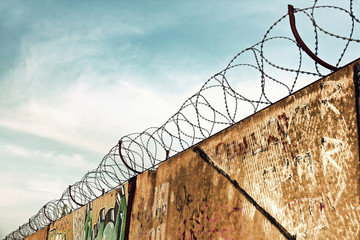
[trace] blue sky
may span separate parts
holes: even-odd
[[[60,197],[66,187],[79,180],[89,170],[95,168],[102,158],[117,142],[121,136],[134,132],[138,132],[152,126],[160,126],[177,110],[186,99],[196,92],[209,77],[225,68],[235,54],[261,40],[270,25],[286,13],[288,2],[299,8],[312,6],[313,1],[294,0],[290,1],[280,0],[271,2],[262,0],[218,1],[13,1],[0,0],[0,196],[0,211],[2,216],[0,220],[0,240],[24,223],[49,201]],[[325,24],[333,32],[341,33],[349,31],[349,22],[340,14],[319,12],[319,23]],[[270,57],[285,64],[291,60],[291,52],[287,46],[275,43],[268,51]],[[333,44],[324,37],[320,52],[325,59],[335,64],[339,56],[336,46],[343,46],[342,42]],[[310,39],[309,46],[313,46],[313,31],[304,17],[304,24],[298,26],[305,39]],[[357,58],[355,53],[360,51],[356,43],[341,65]],[[274,31],[291,36],[287,20]],[[359,12],[360,1],[356,0],[354,4],[354,13]],[[338,1],[320,1],[319,4],[334,4]],[[248,86],[240,79],[234,86]],[[344,1],[344,8],[348,6],[348,1]]]

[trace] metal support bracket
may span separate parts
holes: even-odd
[[[298,44],[313,60],[329,70],[334,71],[338,70],[338,68],[327,63],[321,59],[311,51],[303,41],[300,36],[296,28],[295,21],[294,11],[295,11],[293,6],[292,5],[288,5],[288,11],[291,29],[294,36]]]
[[[122,141],[120,139],[118,144],[119,144],[118,150],[119,148],[119,155],[122,161],[127,168],[136,173],[140,174],[143,172],[140,172],[135,169],[134,169],[127,164],[122,155],[121,150]]]
[[[45,204],[43,208],[44,210],[43,209],[44,215],[50,222],[51,223],[54,221],[50,219],[47,215],[45,209],[46,209],[46,205]]]
[[[38,230],[34,228],[33,228],[31,224],[31,220],[29,218],[29,226],[32,230],[36,232]]]
[[[83,204],[81,204],[76,201],[73,197],[71,193],[71,186],[70,184],[68,189],[69,195],[73,202],[82,207],[83,206],[85,205]]]

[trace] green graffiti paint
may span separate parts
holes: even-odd
[[[115,227],[113,223],[108,223],[105,228],[103,234],[104,239],[116,239],[115,234]]]
[[[104,208],[100,210],[100,211],[96,225],[94,227],[94,231],[93,231],[95,236],[95,240],[102,240],[103,238],[103,234],[105,223],[105,208]],[[110,211],[113,209],[108,210]]]
[[[125,236],[126,215],[127,211],[126,199],[123,191],[119,194],[117,194],[114,208],[110,208],[105,215],[105,208],[102,208],[99,213],[99,216],[95,225],[93,229],[91,228],[92,224],[92,214],[93,212],[91,204],[88,205],[87,213],[85,218],[84,233],[84,240],[124,240]]]
[[[91,204],[89,204],[88,207],[86,216],[85,220],[84,231],[84,240],[91,240],[92,233],[91,229],[92,223],[92,213]]]
[[[119,209],[117,213],[117,219],[115,227],[116,236],[115,234],[116,239],[124,240],[125,236],[125,230],[126,220],[127,208],[125,195],[122,195],[120,201],[119,205]],[[118,197],[121,195],[118,195],[117,198],[117,202],[119,201]]]

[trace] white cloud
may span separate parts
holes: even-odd
[[[13,155],[23,157],[30,157],[32,155],[30,150],[22,147],[23,146],[20,146],[7,144],[4,146],[4,150],[8,152]]]
[[[50,176],[45,177],[45,175],[41,173],[33,174],[33,178],[37,178],[37,180],[29,179],[26,175],[21,173],[15,174],[13,173],[1,172],[0,180],[0,195],[2,196],[0,199],[0,211],[3,217],[0,220],[0,233],[2,237],[14,230],[19,226],[27,222],[29,218],[36,214],[43,205],[48,201],[54,199],[58,199],[61,195],[67,183],[63,183],[59,180],[55,180]]]
[[[7,110],[1,110],[0,126],[33,134],[39,136],[55,140],[69,145],[76,146],[92,151],[103,154],[113,146],[108,146],[109,140],[114,143],[120,136],[120,134],[127,134],[133,131],[139,131],[153,125],[161,125],[174,111],[174,102],[167,101],[157,93],[133,85],[127,82],[119,82],[110,87],[93,86],[82,81],[75,84],[64,93],[50,98],[40,97]],[[175,105],[180,105],[177,101]]]
[[[55,140],[73,146],[79,147],[100,154],[105,154],[122,135],[140,131],[151,126],[161,126],[177,109],[173,107],[178,106],[190,96],[189,91],[184,92],[178,92],[178,96],[172,96],[168,93],[157,92],[135,84],[143,81],[143,76],[127,72],[122,69],[108,73],[103,73],[100,66],[94,66],[94,62],[87,62],[89,57],[97,55],[102,48],[97,41],[89,41],[104,36],[109,36],[102,31],[92,31],[91,36],[85,37],[76,32],[47,41],[35,35],[25,36],[22,41],[21,53],[17,64],[2,81],[3,89],[6,89],[0,112],[0,126]],[[167,72],[163,75],[171,81],[178,83],[182,82],[187,84],[193,80],[199,82],[203,81],[198,74]],[[142,31],[136,28],[129,27],[122,30],[138,34]],[[51,35],[55,30],[49,28],[46,32]],[[100,65],[107,64],[106,59],[101,59]]]
[[[2,184],[1,192],[2,196],[9,196],[0,200],[0,210],[7,209],[5,208],[12,207],[21,206],[25,205],[23,201],[30,201],[37,200],[39,205],[45,204],[47,200],[59,198],[64,190],[64,183],[48,179],[40,181],[41,180],[32,180],[24,183],[24,187],[16,189],[7,187]],[[35,214],[38,209],[35,208],[31,214]],[[33,215],[27,216],[29,217]]]
[[[61,182],[58,180],[51,180],[47,179],[47,181],[37,179],[35,180],[36,179],[26,182],[27,190],[29,192],[33,192],[37,194],[41,193],[39,194],[47,195],[47,199],[49,199],[49,195],[56,197],[54,198],[59,198],[64,190],[64,185],[65,187],[67,183],[63,182]]]
[[[29,37],[30,42],[23,40],[21,55],[18,63],[5,78],[6,97],[3,96],[2,107],[0,111],[0,126],[55,140],[65,144],[77,147],[103,155],[111,148],[122,135],[140,131],[149,127],[162,125],[193,92],[178,92],[176,97],[166,92],[156,92],[156,90],[134,84],[144,81],[143,76],[139,76],[135,73],[129,73],[121,69],[108,73],[104,73],[93,65],[82,64],[82,60],[96,53],[91,44],[83,46],[78,42],[79,38],[67,36],[50,42],[37,42]],[[193,86],[203,81],[200,74],[164,72],[163,76],[173,82],[178,83],[182,82],[189,86]],[[64,71],[67,67],[70,70]]]
[[[96,167],[97,165],[96,163],[85,160],[83,156],[79,154],[73,154],[59,153],[47,151],[42,151],[40,150],[27,148],[19,145],[6,144],[3,146],[3,150],[10,154],[14,156],[18,156],[22,158],[27,158],[34,162],[34,167],[37,164],[41,164],[50,165],[56,168],[64,170],[65,169],[81,169],[85,167],[90,170]]]

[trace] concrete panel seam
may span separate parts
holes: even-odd
[[[296,235],[293,236],[272,216],[253,199],[244,189],[240,187],[240,186],[236,180],[232,180],[228,174],[214,164],[214,162],[205,151],[201,148],[197,146],[193,148],[194,152],[199,154],[199,155],[205,162],[209,164],[213,167],[222,175],[229,180],[232,184],[249,202],[254,205],[256,209],[260,211],[280,232],[286,239],[292,240],[296,240]]]
[[[46,239],[48,239],[49,234],[50,230],[50,225],[51,223],[47,225],[46,228],[46,233],[47,231],[46,235]]]
[[[126,240],[130,239],[129,238],[129,234],[131,218],[132,208],[135,196],[135,195],[137,176],[133,176],[129,181],[128,190],[128,199],[126,221],[124,238]]]
[[[359,97],[360,93],[360,64],[355,62],[353,72],[353,77],[355,93],[356,114],[357,124],[358,145],[359,152],[360,150],[360,115],[359,117],[360,109]],[[360,161],[360,156],[359,158],[359,163]]]

